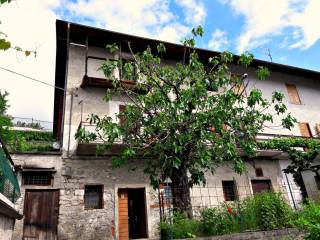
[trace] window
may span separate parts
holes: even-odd
[[[262,168],[255,168],[256,177],[263,177],[263,172]]]
[[[101,209],[102,207],[103,185],[88,185],[86,187],[85,185],[84,201],[85,209]]]
[[[40,185],[45,186],[52,185],[53,181],[53,179],[52,172],[24,172],[22,173],[23,185]]]
[[[271,189],[271,181],[269,180],[251,180],[252,187],[253,193],[253,194],[262,193],[260,192],[270,191]]]
[[[290,103],[297,104],[301,104],[301,102],[296,86],[293,84],[286,84],[286,86],[288,93],[290,101]]]
[[[222,184],[224,196],[225,201],[235,201],[236,196],[235,193],[235,182],[233,181],[222,181]]]
[[[299,123],[299,126],[301,134],[303,137],[311,137],[312,135],[310,127],[308,123]]]

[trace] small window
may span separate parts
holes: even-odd
[[[52,185],[53,181],[53,177],[52,172],[24,172],[23,174],[22,172],[23,185],[38,185],[45,186]]]
[[[236,197],[235,192],[235,185],[234,181],[222,181],[223,190],[224,196],[225,201],[235,201]]]
[[[287,91],[289,96],[290,103],[297,104],[301,104],[301,102],[298,91],[295,85],[293,84],[286,84]]]
[[[255,168],[256,177],[263,177],[263,172],[262,168]]]
[[[103,186],[101,185],[87,185],[86,187],[85,185],[84,201],[85,209],[101,209],[102,207],[103,188]]]

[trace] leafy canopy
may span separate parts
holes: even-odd
[[[7,95],[8,97],[8,92],[4,91],[3,93],[0,89],[0,137],[4,138],[9,135],[9,129],[8,127],[12,126],[12,124],[11,117],[7,114],[7,110],[9,106],[8,104]],[[2,139],[5,141],[8,139]]]
[[[248,88],[249,81],[253,76],[248,77],[233,73],[232,68],[236,65],[241,66],[242,71],[248,69],[254,57],[249,53],[245,53],[238,57],[234,57],[230,52],[223,52],[218,56],[213,56],[205,61],[199,59],[198,51],[195,47],[195,38],[204,34],[202,28],[198,27],[192,31],[192,36],[183,41],[185,51],[181,58],[175,65],[169,65],[163,57],[166,53],[166,47],[161,42],[155,50],[148,46],[142,53],[134,53],[131,49],[131,43],[128,44],[133,61],[124,63],[121,59],[107,59],[101,67],[108,81],[112,81],[113,89],[108,89],[104,100],[110,101],[119,96],[127,100],[128,104],[123,112],[119,113],[116,117],[92,114],[90,118],[91,123],[96,124],[96,132],[90,133],[81,128],[75,136],[83,142],[89,142],[98,138],[104,142],[100,152],[105,150],[121,139],[123,145],[123,149],[120,155],[114,157],[113,162],[115,166],[120,166],[137,157],[144,159],[144,171],[150,176],[151,182],[154,186],[172,176],[177,169],[188,171],[188,185],[205,182],[204,171],[213,171],[220,165],[228,162],[232,163],[234,170],[240,174],[246,169],[241,155],[254,156],[257,150],[256,135],[261,132],[265,124],[272,123],[274,114],[281,115],[283,127],[290,129],[296,120],[288,113],[283,101],[284,95],[279,92],[273,92],[271,101],[265,98],[260,89],[254,87]],[[119,69],[124,69],[128,75],[138,74],[138,79],[133,87],[116,74]],[[267,68],[261,66],[256,71],[257,78],[262,81],[270,75]],[[119,52],[119,46],[113,44],[107,46],[107,51],[116,56]],[[266,110],[273,109],[273,113]],[[119,119],[126,119],[120,123]]]

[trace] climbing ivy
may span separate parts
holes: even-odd
[[[300,188],[300,189],[304,198],[307,196],[306,192],[306,188],[303,181],[301,173],[302,171],[307,170],[316,171],[311,168],[312,164],[317,156],[319,155],[320,151],[320,139],[316,139],[295,137],[296,138],[276,138],[266,141],[258,143],[261,149],[276,149],[287,153],[289,158],[291,162],[288,167],[283,171],[288,174],[292,174],[295,181]]]

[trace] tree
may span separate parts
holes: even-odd
[[[274,92],[270,101],[263,97],[261,90],[254,88],[250,90],[246,88],[248,84],[244,85],[245,75],[240,76],[232,73],[229,67],[233,63],[247,69],[253,59],[253,55],[248,53],[242,54],[237,60],[230,52],[224,52],[217,56],[213,56],[206,62],[200,61],[195,44],[195,38],[203,35],[203,28],[199,27],[192,30],[192,36],[183,41],[185,51],[180,61],[174,66],[163,65],[161,56],[166,52],[165,44],[160,43],[156,50],[149,47],[141,53],[133,53],[130,42],[128,46],[134,61],[125,63],[121,60],[106,60],[101,67],[107,79],[112,81],[114,89],[108,89],[104,100],[110,101],[113,96],[119,95],[127,97],[130,103],[126,106],[125,110],[116,116],[123,121],[117,121],[109,116],[91,115],[90,122],[96,125],[96,133],[90,133],[81,128],[75,136],[82,141],[89,142],[98,138],[105,143],[99,147],[99,152],[105,151],[113,145],[117,140],[121,139],[123,148],[119,156],[113,158],[114,166],[118,167],[137,157],[144,159],[144,172],[149,175],[152,186],[157,187],[169,178],[171,182],[174,207],[192,217],[190,193],[189,188],[196,184],[205,183],[205,171],[213,172],[219,166],[231,162],[236,173],[241,173],[246,169],[242,155],[254,156],[257,150],[256,136],[263,128],[266,123],[272,122],[273,118],[272,114],[264,110],[274,108],[274,114],[283,115],[282,125],[289,130],[293,125],[294,119],[290,114],[286,115],[286,107],[282,102],[284,95],[278,92]],[[259,67],[256,72],[259,79],[263,80],[269,76],[269,71],[264,67]],[[117,52],[119,48],[116,44],[107,45],[107,50],[112,54]],[[133,87],[123,80],[129,76],[133,79],[138,79]],[[120,69],[126,74],[120,74],[124,79],[117,77],[114,73],[116,69]]]
[[[306,170],[313,171],[319,178],[319,169],[315,168],[312,168],[312,164],[316,158],[320,153],[320,142],[318,139],[302,138],[276,138],[263,142],[259,143],[259,147],[263,149],[276,149],[281,151],[287,153],[291,162],[284,171],[287,174],[292,174],[295,182],[299,186],[303,199],[306,200],[307,196],[307,190],[302,177],[302,172]]]
[[[11,116],[7,115],[7,110],[9,106],[8,103],[7,96],[9,95],[8,92],[4,91],[5,92],[0,91],[0,137],[2,137],[4,141],[6,141],[8,136],[9,136],[9,129],[8,127],[12,126]]]

